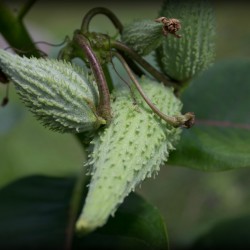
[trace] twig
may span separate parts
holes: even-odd
[[[1,1],[0,2],[0,32],[12,48],[16,48],[23,52],[16,52],[20,55],[24,55],[28,57],[33,56],[37,57],[41,57],[40,53],[37,50],[36,46],[35,46],[33,41],[25,27],[23,23],[19,21],[5,4]]]
[[[89,61],[92,70],[96,80],[98,86],[99,94],[100,101],[99,102],[97,110],[98,114],[102,117],[108,122],[112,119],[111,118],[110,95],[107,83],[104,74],[103,70],[100,64],[98,59],[95,54],[84,35],[80,34],[81,33],[76,33],[73,40],[84,52]]]
[[[18,20],[20,20],[21,21],[27,14],[36,1],[37,0],[28,0],[22,7],[19,12],[17,16]]]

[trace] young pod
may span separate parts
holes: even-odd
[[[89,160],[88,164],[92,178],[90,183],[88,192],[82,212],[76,223],[76,230],[83,233],[89,232],[105,224],[111,214],[113,216],[117,209],[118,205],[122,203],[125,197],[143,180],[147,177],[150,177],[158,172],[161,165],[167,161],[170,151],[174,149],[174,145],[178,142],[180,135],[181,129],[173,127],[155,115],[138,93],[134,89],[137,104],[134,104],[130,92],[128,89],[114,93],[112,106],[113,118],[109,126],[99,132],[92,141],[92,152],[89,156]],[[182,107],[180,100],[173,94],[173,90],[146,78],[141,78],[141,85],[147,95],[157,106],[164,113],[170,115],[179,115]]]
[[[164,37],[163,28],[163,24],[155,21],[153,20],[141,20],[134,22],[124,27],[121,38],[122,42],[123,42],[134,50],[139,54],[143,56],[147,55],[148,54],[157,48],[163,41]]]
[[[214,59],[215,53],[215,14],[211,4],[206,0],[193,0],[189,1],[175,0],[165,0],[159,15],[170,17],[175,17],[181,21],[181,38],[176,40],[174,36],[170,36],[162,42],[162,43],[157,49],[157,60],[163,72],[170,76],[173,79],[182,82],[184,82],[190,79],[198,73],[208,67]]]
[[[41,59],[21,57],[0,49],[0,66],[3,71],[14,84],[22,100],[30,110],[42,123],[42,124],[55,131],[75,133],[92,131],[98,128],[101,124],[105,124],[105,120],[98,116],[96,112],[96,108],[99,98],[97,87],[93,79],[85,72],[81,68],[64,61],[60,61],[53,59]]]

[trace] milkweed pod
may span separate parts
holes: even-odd
[[[42,59],[21,57],[0,49],[0,66],[3,71],[13,82],[22,100],[30,110],[44,125],[53,130],[61,132],[68,132],[75,133],[92,131],[98,128],[101,124],[105,124],[105,120],[100,117],[96,114],[96,105],[98,104],[99,96],[95,81],[85,72],[80,68],[68,62],[51,59]]]
[[[182,28],[181,29],[181,39],[175,39],[175,37],[171,36],[164,40],[157,50],[157,61],[163,72],[170,76],[172,79],[184,82],[190,79],[195,75],[209,66],[213,61],[215,54],[215,14],[211,4],[206,0],[193,0],[189,1],[177,0],[165,0],[161,10],[160,11],[160,15],[177,18],[181,21]]]
[[[160,165],[166,162],[170,151],[173,150],[180,137],[181,129],[173,127],[155,115],[136,91],[136,96],[137,105],[132,104],[134,103],[129,90],[124,90],[113,94],[114,100],[112,104],[113,118],[109,126],[99,132],[92,141],[93,150],[89,157],[90,174],[92,178],[90,183],[88,192],[82,212],[76,223],[76,227],[77,231],[85,233],[93,230],[105,224],[110,215],[114,215],[118,206],[130,192],[134,190],[137,185],[147,177],[150,177],[159,171]],[[157,106],[164,113],[170,115],[179,115],[182,107],[180,100],[173,95],[173,90],[151,80],[142,77],[141,85],[147,95]]]
[[[163,25],[153,20],[149,20],[145,19],[146,20],[142,20],[136,21],[124,27],[121,38],[122,42],[123,42],[134,50],[139,54],[143,56],[147,55],[148,54],[157,48],[162,42],[164,38],[163,29]]]

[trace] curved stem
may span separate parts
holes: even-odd
[[[89,61],[92,70],[96,80],[98,87],[100,100],[98,106],[97,110],[98,114],[99,115],[109,122],[111,118],[110,95],[107,83],[104,74],[103,70],[96,56],[84,35],[77,33],[76,33],[73,40],[84,52]]]
[[[122,51],[118,52],[121,54],[127,63],[136,75],[141,76],[144,74],[144,73],[138,65],[131,59],[130,58],[127,54]]]
[[[178,84],[168,77],[160,72],[151,65],[133,50],[126,45],[119,41],[114,41],[111,45],[111,46],[119,51],[125,52],[126,53],[132,58],[140,65],[146,70],[154,77],[159,81],[163,83],[166,86],[173,86],[177,91],[180,87]]]
[[[183,126],[184,127],[189,128],[193,125],[194,121],[194,114],[192,113],[187,113],[183,115],[175,116],[169,116],[161,112],[150,100],[146,95],[140,85],[133,73],[126,62],[120,54],[116,52],[113,52],[113,55],[117,57],[123,65],[125,69],[130,77],[132,81],[135,85],[137,89],[145,101],[152,110],[155,113],[164,120],[168,123],[175,127]]]
[[[120,34],[121,34],[123,30],[123,26],[122,24],[115,14],[108,9],[103,7],[97,7],[92,9],[84,16],[81,27],[81,32],[84,33],[84,34],[89,32],[89,28],[90,22],[94,16],[98,14],[102,14],[108,17],[114,25],[118,30]],[[123,56],[126,61],[137,75],[139,75],[139,76],[143,74],[143,71],[128,57],[125,53],[121,52]]]
[[[111,59],[111,64],[113,68],[113,69],[117,75],[128,87],[130,91],[132,99],[133,99],[133,103],[135,104],[137,103],[136,100],[134,93],[130,85],[121,75],[116,69],[116,68],[112,60]],[[124,60],[126,61],[125,57]],[[112,53],[111,54],[112,56]]]
[[[108,9],[103,7],[97,7],[92,9],[84,16],[84,17],[82,21],[81,30],[82,33],[86,33],[89,32],[89,25],[91,20],[94,16],[98,14],[102,14],[106,16],[107,16],[117,29],[118,29],[119,33],[122,33],[123,27],[122,23],[120,21],[115,14]]]

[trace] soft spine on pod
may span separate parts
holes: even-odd
[[[143,56],[147,55],[148,54],[157,48],[162,42],[164,38],[163,31],[162,32],[163,25],[152,20],[140,20],[132,23],[124,27],[121,38],[122,42],[123,42],[134,50],[139,54]]]
[[[181,38],[176,40],[173,36],[169,36],[167,40],[166,38],[157,50],[157,60],[163,71],[172,78],[179,81],[184,82],[188,80],[211,64],[214,58],[215,54],[215,13],[210,3],[206,0],[192,0],[187,2],[180,0],[165,0],[162,8],[160,12],[160,15],[168,17],[174,17],[180,19],[182,25]]]
[[[105,124],[105,120],[98,116],[95,108],[98,103],[99,96],[96,84],[90,76],[80,68],[67,62],[53,59],[41,59],[21,57],[0,49],[0,66],[13,82],[22,100],[34,115],[46,126],[53,130],[61,132],[69,132],[74,133],[91,131],[97,129],[101,124]]]
[[[166,162],[170,151],[174,149],[174,145],[178,142],[180,135],[181,129],[172,127],[152,112],[142,98],[136,92],[137,105],[134,105],[129,91],[125,90],[114,94],[115,98],[112,104],[113,118],[110,125],[98,134],[92,141],[93,150],[89,157],[89,162],[87,163],[91,168],[90,173],[92,176],[86,200],[81,214],[77,221],[76,226],[77,231],[82,232],[89,232],[105,224],[110,215],[114,214],[118,206],[130,192],[134,190],[137,184],[138,184],[147,177],[150,177],[159,171],[160,165]],[[174,96],[173,90],[146,78],[141,78],[141,85],[149,97],[162,112],[169,115],[179,115],[182,107],[181,101]]]

